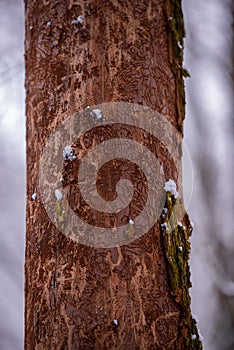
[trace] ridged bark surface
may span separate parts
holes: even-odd
[[[159,222],[143,237],[127,245],[109,249],[88,247],[75,242],[59,232],[50,220],[40,200],[38,171],[40,158],[47,140],[59,124],[71,115],[89,105],[118,101],[136,103],[150,108],[164,115],[181,135],[184,115],[184,99],[182,61],[182,49],[177,45],[183,36],[183,21],[180,1],[148,0],[107,1],[95,0],[77,0],[45,1],[26,0],[26,37],[25,42],[26,58],[27,148],[27,225],[25,274],[26,273],[25,350],[40,349],[162,349],[166,350],[189,349],[201,349],[195,324],[191,316],[188,289],[190,285],[187,261],[189,250],[188,237],[191,230],[187,216],[185,221],[187,229],[173,232],[183,238],[171,241],[160,228]],[[167,170],[167,176],[181,181],[180,171],[172,167]],[[184,244],[185,253],[179,257],[178,244]],[[79,15],[83,15],[83,23],[71,24]],[[141,139],[141,134],[128,129],[136,138]],[[161,162],[166,161],[168,154],[161,154]],[[105,179],[111,178],[107,170]],[[31,197],[33,193],[37,193],[37,199]],[[171,204],[167,199],[168,212]],[[144,142],[150,145],[152,139]],[[197,336],[192,340],[192,334]]]

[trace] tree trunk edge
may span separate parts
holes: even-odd
[[[174,209],[176,205],[177,199],[168,192],[167,195],[165,207],[167,209],[167,213],[162,215],[160,228],[161,232],[161,239],[165,257],[170,290],[172,296],[176,302],[180,305],[182,323],[181,321],[179,332],[179,340],[178,344],[180,350],[185,350],[189,349],[200,350],[202,349],[202,345],[196,319],[192,315],[190,306],[191,302],[189,291],[192,285],[190,279],[189,256],[191,248],[190,239],[193,229],[188,213],[186,213],[181,223],[177,223],[178,218],[177,213]]]
[[[164,254],[166,261],[169,283],[172,295],[181,308],[183,321],[181,322],[180,335],[180,349],[183,350],[189,349],[202,350],[202,343],[197,325],[197,321],[193,318],[191,311],[191,298],[188,290],[193,286],[190,280],[189,253],[190,255],[191,245],[189,240],[192,234],[193,228],[188,214],[186,213],[183,219],[182,226],[175,225],[177,215],[173,213],[173,209],[176,204],[177,199],[168,192],[165,207],[168,211],[164,218],[162,219],[161,224],[166,223],[169,229],[169,234],[164,227],[160,226],[162,244],[164,248]],[[183,122],[185,118],[185,109],[186,101],[185,97],[184,78],[188,76],[183,67],[184,42],[185,34],[182,4],[182,0],[167,0],[165,6],[165,13],[167,21],[169,37],[168,47],[169,49],[169,58],[172,70],[174,74],[176,83],[176,100],[178,128],[183,135]]]

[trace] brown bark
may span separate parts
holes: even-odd
[[[27,144],[27,234],[25,270],[26,274],[25,349],[200,349],[201,345],[195,324],[190,313],[188,254],[189,249],[188,237],[191,231],[188,216],[184,219],[187,229],[175,229],[172,242],[157,223],[146,235],[124,246],[113,248],[96,248],[82,245],[67,237],[56,228],[48,217],[38,192],[39,182],[39,161],[47,140],[59,124],[74,113],[87,107],[105,102],[123,101],[140,104],[165,115],[168,121],[181,133],[184,114],[184,101],[182,69],[182,53],[176,43],[183,38],[183,20],[179,1],[147,0],[108,1],[94,0],[35,1],[26,0],[26,38]],[[166,178],[175,177],[181,190],[180,170],[170,165],[166,170]],[[129,134],[143,143],[143,135],[129,127]],[[185,252],[182,258],[178,257],[178,244],[183,244]],[[109,170],[104,170],[103,190],[105,196],[105,180],[109,179]],[[83,23],[71,24],[79,15],[83,15]],[[169,217],[171,207],[169,196],[166,203]],[[168,154],[161,154],[161,161],[166,162]],[[144,142],[150,147],[152,141],[149,136]],[[109,134],[120,133],[121,130],[108,130]],[[126,174],[131,171],[136,174],[138,170],[127,168]],[[33,192],[37,192],[36,201],[31,198]],[[74,190],[74,185],[67,182],[67,186]],[[192,334],[196,335],[196,340],[192,340]],[[137,215],[132,208],[132,216]]]

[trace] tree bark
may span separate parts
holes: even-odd
[[[191,285],[188,261],[190,246],[188,239],[192,231],[188,216],[183,218],[183,227],[175,226],[169,235],[161,224],[165,222],[170,226],[176,215],[173,211],[176,201],[176,197],[167,192],[166,203],[167,213],[143,236],[125,245],[107,248],[92,247],[79,243],[63,234],[50,219],[44,207],[39,190],[39,165],[46,142],[60,124],[73,114],[90,106],[106,103],[122,102],[140,104],[164,115],[182,137],[184,113],[184,93],[182,61],[184,28],[180,1],[146,0],[108,1],[94,0],[38,1],[26,0],[26,35],[25,44],[26,56],[27,156],[27,223],[25,272],[26,276],[25,289],[26,296],[25,315],[25,349],[174,349],[202,349],[195,321],[191,316],[189,290]],[[164,168],[167,179],[174,178],[181,192],[181,170],[169,165]],[[129,126],[128,133],[143,143],[142,134]],[[109,137],[120,136],[122,129],[116,130],[106,127]],[[68,177],[62,186],[74,190],[75,185]],[[109,170],[105,170],[103,190],[105,196],[105,183],[111,179]],[[160,152],[162,164],[168,161],[168,153]],[[153,139],[148,136],[143,141],[149,149]],[[71,164],[68,160],[64,167],[64,180]],[[76,156],[79,152],[80,143],[73,145]],[[88,144],[93,136],[88,134]],[[78,204],[72,201],[78,212]],[[132,172],[136,175],[138,170],[134,168]],[[130,166],[122,172],[128,173]]]

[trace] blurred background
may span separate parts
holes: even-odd
[[[191,290],[192,302],[192,311],[198,320],[205,350],[234,350],[234,344],[234,134],[233,55],[233,8],[231,0],[184,0],[183,4],[186,32],[184,65],[190,72],[192,78],[186,78],[187,114],[185,124],[185,139],[192,161],[194,172],[194,188],[189,210],[194,226],[192,241],[191,265],[193,286]],[[0,0],[0,212],[0,350],[23,350],[23,329],[24,317],[23,302],[24,288],[23,279],[25,232],[25,156],[24,63],[24,6],[22,0]]]

